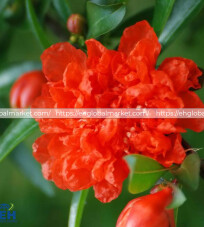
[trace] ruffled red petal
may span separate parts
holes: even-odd
[[[202,75],[202,73],[198,68],[196,64],[191,60],[179,57],[173,57],[171,58],[166,58],[162,63],[159,68],[159,70],[161,70],[165,72],[171,79],[173,83],[174,87],[177,92],[186,91],[191,87],[197,89],[201,87],[198,80],[198,77]]]
[[[184,149],[181,143],[182,138],[180,134],[173,134],[168,137],[170,139],[171,143],[171,149],[167,152],[165,156],[161,156],[157,159],[160,163],[166,167],[170,167],[173,163],[180,164],[185,158],[186,154]]]
[[[161,49],[161,46],[155,33],[153,29],[146,20],[139,22],[134,25],[129,27],[125,29],[121,38],[120,44],[118,50],[125,53],[127,55],[133,55],[137,56],[138,59],[145,59],[146,57],[147,62],[149,62],[152,68],[154,64],[155,66],[156,61]]]
[[[193,92],[189,91],[188,92],[184,92],[180,94],[180,96],[182,99],[184,103],[184,108],[204,108],[204,104],[203,103],[197,94]],[[202,132],[204,129],[204,119],[202,118],[196,118],[196,115],[195,118],[188,118],[188,115],[187,118],[182,119],[178,119],[178,125],[184,128],[188,128],[196,132]],[[190,111],[189,114],[191,114]]]
[[[69,63],[74,62],[78,63],[81,66],[85,66],[86,56],[84,52],[74,47],[69,43],[67,42],[63,42],[65,43],[58,43],[53,45],[44,51],[42,55],[41,56],[43,72],[45,75],[48,81],[57,81],[62,80],[64,71]]]
[[[99,61],[99,60],[101,57],[103,53],[106,49],[101,43],[96,40],[92,39],[90,39],[85,42],[85,43],[87,47],[88,56],[87,65],[90,67],[94,67]]]
[[[93,186],[95,193],[95,197],[103,203],[107,203],[110,202],[118,197],[121,192],[122,186],[116,187],[113,185],[104,180],[99,183],[98,183]]]
[[[44,163],[49,160],[50,156],[49,154],[48,147],[50,140],[53,136],[54,135],[46,134],[44,135],[43,135],[36,140],[32,147],[33,149],[33,155],[38,162],[43,163]]]

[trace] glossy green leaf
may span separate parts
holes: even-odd
[[[33,119],[15,119],[4,132],[2,136],[0,138],[0,161],[2,161],[17,145],[29,136],[37,129],[38,129],[38,123]]]
[[[84,190],[76,192],[73,193],[73,196],[70,209],[68,224],[68,227],[80,227],[81,220],[84,208],[84,207],[88,193],[88,189],[86,190]]]
[[[162,32],[160,36],[159,35],[159,40],[163,47],[167,45],[178,33],[185,24],[186,24],[200,11],[204,5],[204,0],[176,0],[171,15],[168,20],[165,27]]]
[[[141,155],[136,154],[134,155],[129,155],[125,158],[129,164],[130,170],[129,186],[128,187],[129,192],[134,194],[139,193],[140,193],[147,190],[153,186],[159,179],[168,169],[162,166],[156,161],[148,157]]]
[[[0,91],[1,89],[0,96],[1,96],[8,93],[12,84],[13,84],[16,79],[24,73],[31,70],[41,69],[41,63],[39,62],[22,62],[20,63],[14,64],[10,64],[0,69]]]
[[[159,35],[162,31],[163,30],[171,12],[174,4],[175,0],[156,0],[155,9],[153,19],[153,27],[157,35]]]
[[[173,198],[172,202],[168,205],[167,209],[175,209],[181,206],[186,200],[186,198],[184,194],[181,189],[177,186],[171,183],[167,183],[172,187],[173,191]]]
[[[39,22],[35,13],[34,9],[30,0],[26,0],[26,10],[28,19],[33,32],[34,33],[36,37],[39,41],[43,49],[45,49],[49,47],[51,45]]]
[[[9,157],[10,157],[12,161],[19,169],[28,179],[32,184],[38,188],[47,195],[49,196],[53,196],[54,195],[54,191],[52,185],[49,181],[45,180],[43,176],[42,177],[41,167],[37,162],[32,155],[32,154],[31,150],[26,147],[22,142],[20,145],[15,148],[14,153],[13,151]]]
[[[187,156],[181,165],[177,170],[172,171],[172,173],[179,181],[181,183],[185,185],[193,190],[195,190],[198,188],[199,184],[200,163],[200,159],[197,153],[196,152]]]
[[[64,23],[66,23],[69,16],[70,16],[71,12],[69,8],[68,4],[66,0],[53,0],[53,4],[59,16],[60,16]]]
[[[87,8],[88,20],[89,30],[88,37],[91,38],[89,37],[95,38],[108,32],[112,30],[118,26],[122,20],[125,14],[126,10],[126,8],[124,4],[118,4],[105,6],[99,5],[89,2],[87,4]]]

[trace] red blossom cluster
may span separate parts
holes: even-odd
[[[44,51],[41,57],[43,69],[47,82],[43,87],[41,96],[35,100],[33,107],[38,108],[135,108],[139,107],[150,108],[203,108],[203,104],[197,95],[191,90],[201,88],[197,78],[202,74],[193,61],[179,57],[165,59],[157,70],[155,67],[161,46],[153,29],[146,21],[142,21],[124,30],[118,51],[106,49],[102,44],[93,39],[86,40],[87,55],[67,42],[55,44]],[[42,165],[42,171],[45,178],[54,181],[59,188],[75,191],[85,189],[93,186],[96,198],[103,202],[109,202],[119,196],[124,179],[128,176],[129,170],[123,157],[128,154],[141,154],[153,158],[166,167],[170,166],[174,163],[180,164],[185,157],[185,151],[181,144],[181,137],[180,133],[189,128],[198,132],[204,130],[204,121],[196,119],[66,119],[38,119],[40,128],[44,135],[37,139],[33,146],[34,156]]]

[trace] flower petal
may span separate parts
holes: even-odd
[[[63,74],[67,65],[72,62],[76,62],[80,65],[85,66],[86,57],[85,53],[78,49],[77,49],[67,42],[63,42],[65,43],[58,43],[53,45],[44,51],[42,55],[41,54],[42,65],[43,71],[48,81],[57,81],[62,80],[63,76]]]
[[[188,92],[184,92],[180,94],[180,96],[182,99],[184,103],[184,108],[204,108],[204,104],[203,103],[197,94],[193,92],[189,91]],[[202,118],[187,118],[183,119],[178,119],[178,125],[184,128],[188,128],[196,132],[202,132],[204,129],[204,119]]]
[[[125,29],[121,38],[120,44],[118,50],[127,54],[128,56],[136,47],[136,52],[141,56],[145,56],[145,55],[149,56],[149,61],[154,64],[155,64],[157,58],[160,52],[161,48],[161,46],[155,33],[153,29],[149,24],[147,21],[144,20],[137,23],[136,24]],[[144,53],[139,53],[139,50],[143,52]],[[149,46],[150,47],[152,48],[148,50]]]
[[[173,83],[174,87],[177,92],[183,91],[187,91],[190,87],[197,89],[201,87],[200,83],[199,85],[198,77],[202,75],[202,73],[198,68],[196,64],[191,60],[179,57],[173,57],[171,58],[166,58],[162,63],[159,68],[159,70],[161,70],[165,72],[171,79]]]
[[[106,49],[101,43],[94,39],[90,39],[85,42],[85,43],[87,47],[88,57],[87,65],[90,67],[92,67],[96,65],[101,57],[103,53]]]
[[[33,155],[38,162],[43,163],[49,160],[50,156],[49,154],[48,147],[50,141],[53,136],[54,135],[46,134],[44,135],[43,135],[36,140],[32,147],[33,149]]]
[[[98,183],[93,186],[95,193],[95,197],[103,203],[105,203],[110,202],[118,197],[121,191],[122,187],[122,185],[119,187],[118,188],[109,183],[105,180],[104,180],[99,183]]]

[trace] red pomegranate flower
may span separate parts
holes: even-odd
[[[152,194],[141,197],[135,199],[130,201],[123,210],[120,215],[117,222],[116,227],[170,227],[175,227],[174,215],[174,211],[172,210],[166,210],[166,208],[171,202],[173,197],[172,194],[172,189],[169,187],[167,187],[154,194]]]
[[[41,56],[43,69],[47,82],[43,87],[41,96],[36,99],[33,107],[42,108],[133,108],[139,107],[152,108],[164,108],[203,107],[203,103],[195,93],[188,89],[193,88],[199,88],[198,77],[202,74],[193,61],[182,58],[171,58],[164,61],[159,68],[155,70],[155,65],[161,48],[156,35],[147,21],[142,21],[124,30],[118,51],[109,50],[96,40],[92,39],[86,41],[88,56],[80,50],[75,48],[67,42],[56,44],[45,50]],[[188,120],[164,119],[38,119],[41,131],[45,134],[36,140],[33,146],[35,158],[41,163],[44,177],[55,182],[58,187],[75,191],[85,189],[93,185],[96,198],[103,202],[108,202],[116,198],[120,194],[123,182],[129,172],[127,165],[123,158],[126,154],[139,153],[154,158],[166,167],[170,166],[174,163],[180,164],[185,157],[185,151],[181,144],[181,137],[180,132],[184,132],[188,128],[198,131],[202,131],[204,127],[204,121],[194,119]]]

